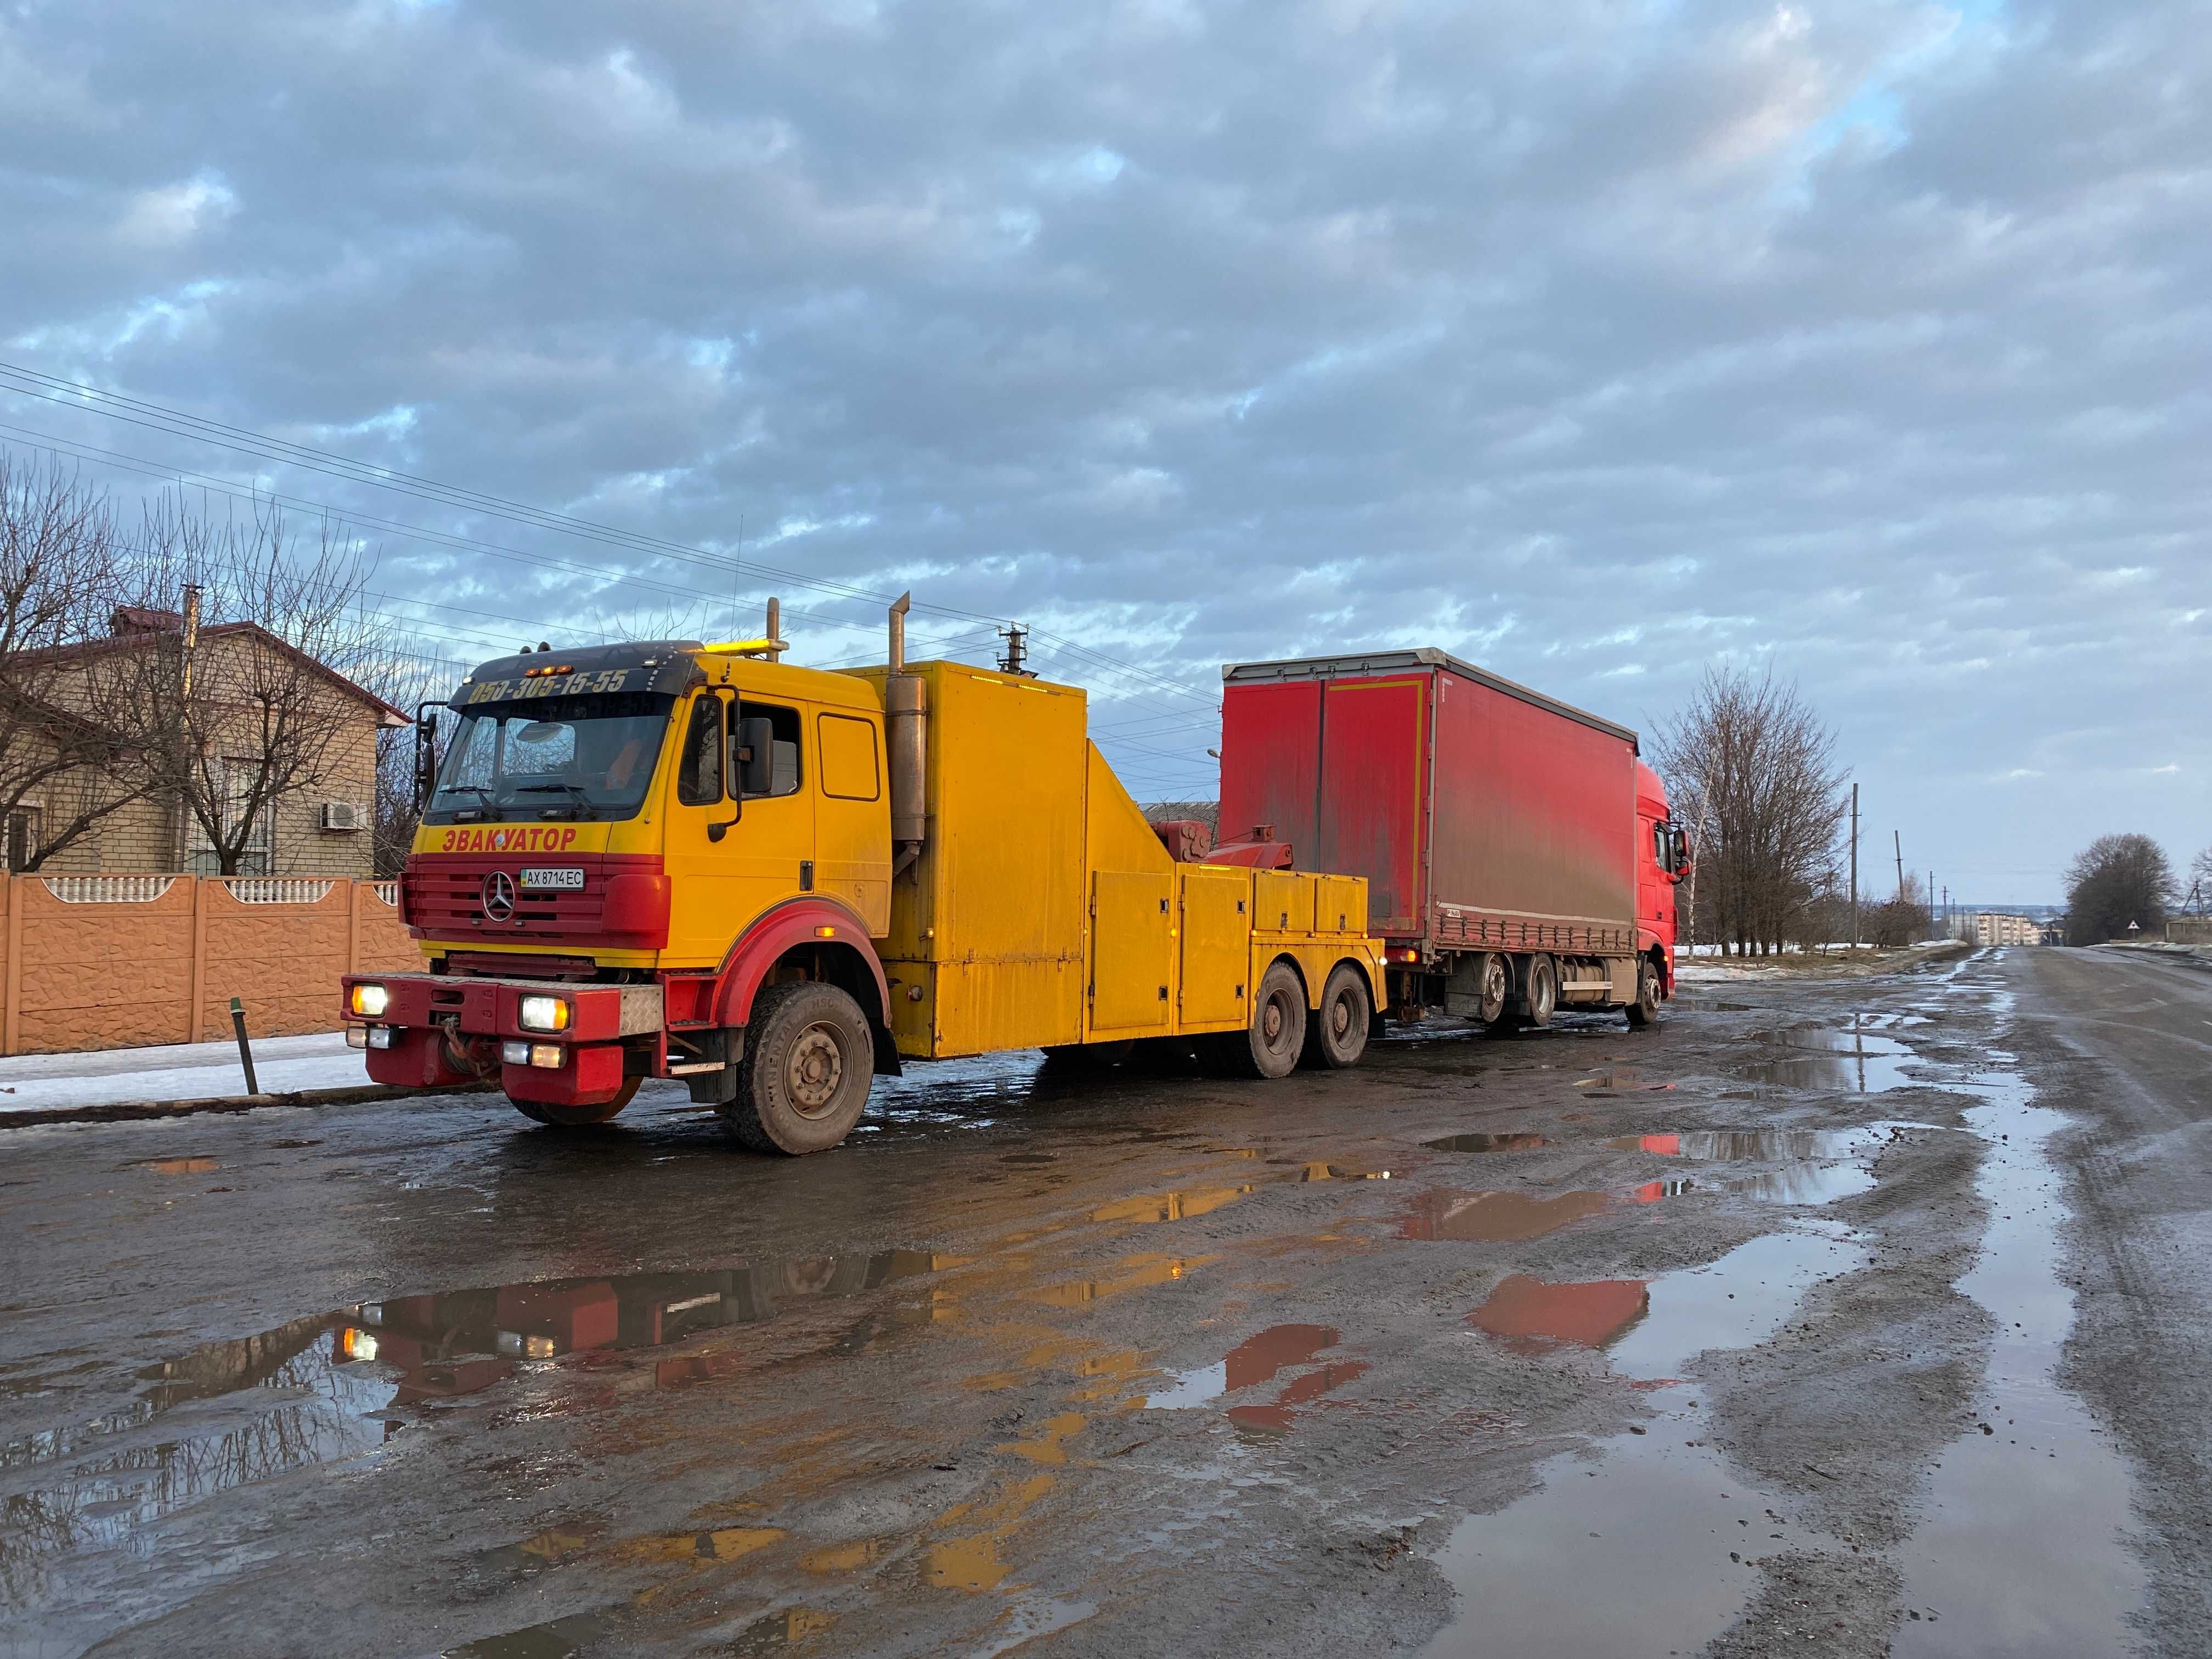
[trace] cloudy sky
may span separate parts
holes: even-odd
[[[379,603],[460,658],[692,613],[711,635],[778,591],[801,661],[878,655],[878,595],[915,589],[921,637],[981,661],[997,617],[1031,623],[1044,671],[1092,687],[1107,745],[1140,798],[1211,794],[1220,663],[1362,646],[1434,644],[1645,730],[1667,719],[1709,664],[1773,665],[1824,711],[1864,793],[1870,869],[1901,829],[1907,860],[1971,900],[2051,900],[2069,854],[2104,830],[2148,830],[2181,860],[2212,840],[2212,9],[2201,0],[1522,0],[910,4],[860,0],[224,0],[0,1],[0,360],[537,511],[374,484],[177,430],[167,415],[59,405],[0,374],[0,442],[69,448],[126,495],[170,473],[343,508],[380,544]]]

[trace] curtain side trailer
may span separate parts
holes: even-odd
[[[1366,878],[1371,932],[1385,940],[1389,1017],[1406,1022],[1432,1010],[1476,1018],[1500,1030],[1547,1024],[1557,1008],[1625,1011],[1632,1025],[1648,1025],[1674,989],[1674,886],[1688,866],[1688,842],[1669,820],[1663,783],[1639,758],[1636,733],[1431,648],[1233,665],[1224,670],[1221,801],[1222,830],[1288,842],[1300,866]]]

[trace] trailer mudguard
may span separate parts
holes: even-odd
[[[832,899],[817,896],[785,901],[758,917],[732,948],[722,966],[715,1001],[716,1024],[727,1027],[747,1024],[757,994],[778,960],[793,948],[805,946],[845,947],[857,956],[872,980],[877,1005],[865,1011],[878,1025],[885,1022],[890,1003],[885,974],[862,921],[854,911]]]

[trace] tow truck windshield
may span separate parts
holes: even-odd
[[[423,821],[434,823],[567,817],[607,819],[629,817],[640,809],[667,730],[672,700],[660,695],[612,693],[469,708],[444,757]]]

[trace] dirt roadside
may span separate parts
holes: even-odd
[[[1992,1237],[2032,1266],[2063,1194],[2020,1202],[2051,1125],[2008,1044],[2027,996],[2004,961],[1977,957],[1877,979],[1701,987],[1653,1034],[1589,1019],[1510,1042],[1441,1029],[1385,1042],[1359,1072],[1260,1087],[1137,1075],[1066,1084],[1023,1061],[917,1068],[847,1154],[775,1165],[733,1154],[698,1116],[651,1100],[594,1137],[541,1134],[482,1098],[27,1132],[0,1202],[25,1258],[0,1331],[0,1438],[33,1449],[0,1472],[10,1511],[37,1521],[0,1545],[0,1635],[100,1652],[597,1653],[1267,1652],[1975,1652],[1994,1628],[2017,1652],[2111,1650],[2131,1565],[2094,1504],[2050,1542],[2095,1575],[2087,1591],[2008,1535],[2039,1649],[1943,1574],[1982,1534],[1929,1547],[1939,1519],[2001,1515],[2045,1452],[1994,1409],[2016,1403],[1995,1370],[2040,1316],[1984,1273]]]

